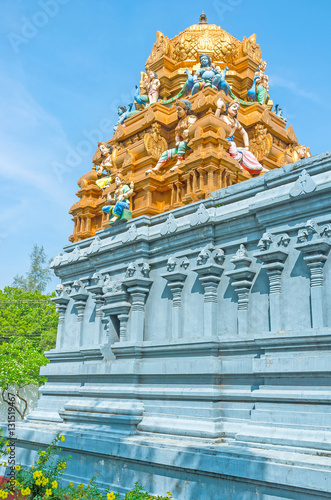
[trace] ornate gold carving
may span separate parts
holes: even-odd
[[[187,60],[198,60],[200,53],[207,53],[213,56],[213,61],[221,61],[225,63],[233,63],[237,56],[237,48],[240,42],[219,27],[212,25],[204,25],[194,25],[189,28],[172,40],[173,48],[173,59],[177,62],[181,62]]]
[[[287,133],[288,139],[292,142],[296,144],[298,143],[298,140],[294,131],[292,125],[290,125],[287,130]]]
[[[135,161],[135,156],[131,151],[127,151],[127,152],[124,157],[123,164],[123,168],[129,167],[133,165]]]
[[[160,136],[161,126],[157,123],[152,124],[151,133],[146,133],[144,137],[144,144],[147,151],[150,155],[157,159],[159,159],[162,153],[168,149],[168,144],[164,137]]]
[[[260,47],[260,45],[256,43],[256,34],[252,34],[249,38],[244,37],[242,43],[241,47],[241,51],[243,56],[247,56],[247,55],[251,57],[258,63],[262,62],[262,53]]]
[[[295,150],[295,145],[293,144],[289,144],[291,145],[288,145],[284,152],[281,154],[277,160],[277,163],[279,167],[289,164],[294,162]]]
[[[170,47],[170,41],[168,37],[164,36],[162,32],[158,31],[157,30],[156,37],[156,42],[155,42],[151,53],[146,62],[146,69],[155,61],[162,57],[164,55],[168,55]]]
[[[265,127],[261,124],[257,124],[254,128],[254,133],[253,137],[250,141],[250,145],[249,149],[254,155],[257,159],[259,161],[263,160],[266,155],[270,152],[273,140],[271,135]]]

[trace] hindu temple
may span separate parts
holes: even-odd
[[[126,494],[136,481],[156,496],[170,490],[175,500],[321,500],[331,497],[331,380],[330,373],[331,345],[331,152],[311,156],[309,148],[300,143],[278,104],[272,101],[273,94],[256,34],[238,40],[202,15],[197,23],[171,39],[157,31],[156,41],[138,79],[132,102],[120,104],[113,136],[97,144],[91,170],[79,179],[78,201],[69,209],[74,221],[73,235],[51,265],[61,282],[53,299],[60,313],[56,348],[45,353],[50,363],[41,369],[48,381],[41,387],[38,405],[16,429],[16,449],[22,464],[30,464],[38,449],[45,449],[59,432],[63,434],[62,453],[72,457],[65,481],[86,484],[93,474],[101,488]]]

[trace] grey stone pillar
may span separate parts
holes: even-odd
[[[94,344],[99,346],[105,344],[106,340],[105,330],[104,313],[102,308],[105,303],[103,289],[105,282],[109,277],[108,275],[105,276],[100,273],[95,273],[91,279],[91,285],[86,288],[92,294],[92,298],[95,304],[96,308],[96,326],[94,340]],[[105,323],[108,324],[108,321]]]
[[[224,261],[224,251],[221,249],[215,249],[210,243],[199,254],[197,261],[197,266],[194,270],[198,275],[204,290],[204,337],[217,337],[217,304],[218,300],[217,293],[218,286],[224,269],[221,265]]]
[[[324,328],[323,308],[324,304],[323,290],[324,286],[324,265],[331,247],[331,224],[327,224],[321,230],[313,219],[306,222],[305,228],[299,231],[298,236],[299,243],[293,246],[298,250],[304,254],[304,259],[310,271],[310,295],[312,328]]]
[[[172,306],[172,326],[171,339],[177,339],[182,337],[182,323],[181,303],[182,292],[187,275],[185,271],[189,264],[188,258],[184,258],[180,264],[178,263],[177,259],[171,257],[168,261],[167,266],[167,273],[160,275],[167,280],[167,285],[171,292],[173,297]],[[183,270],[176,270],[177,266]]]
[[[225,274],[230,277],[232,286],[234,289],[238,297],[238,334],[246,334],[248,331],[248,319],[249,299],[249,295],[253,280],[256,273],[256,270],[250,267],[252,259],[248,257],[247,251],[244,245],[242,243],[235,256],[231,260],[235,266],[235,270],[226,272]]]
[[[271,331],[280,331],[283,327],[282,322],[281,305],[282,289],[281,282],[281,278],[285,262],[288,256],[288,253],[285,249],[288,245],[290,241],[289,235],[285,233],[277,235],[274,235],[270,233],[265,233],[258,243],[259,251],[253,255],[263,262],[262,268],[266,270],[269,281],[269,314]]]
[[[131,307],[128,294],[124,288],[122,282],[118,281],[116,282],[108,282],[104,287],[104,296],[103,296],[105,303],[101,308],[105,317],[103,321],[108,323],[108,342],[110,346],[118,341],[122,342],[126,340],[126,329],[129,311]],[[118,328],[114,327],[113,317],[117,320],[119,324]]]
[[[131,336],[130,340],[133,342],[140,342],[144,340],[145,303],[147,298],[152,280],[149,279],[149,264],[142,264],[141,268],[136,263],[131,263],[128,267],[126,277],[123,281],[123,284],[131,298]]]
[[[57,296],[50,299],[56,304],[56,308],[59,314],[59,319],[58,324],[56,345],[56,349],[62,349],[64,342],[64,329],[65,315],[68,305],[70,298],[68,294],[71,290],[67,287],[65,287],[61,284],[56,286],[56,294]]]
[[[84,313],[87,301],[89,295],[85,287],[85,284],[80,280],[78,280],[73,283],[72,287],[72,291],[70,297],[74,300],[77,313],[77,318],[78,326],[77,335],[75,343],[76,343],[76,347],[82,346]]]

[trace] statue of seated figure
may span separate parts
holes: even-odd
[[[103,207],[102,209],[104,213],[109,214],[109,224],[111,224],[117,220],[122,216],[124,210],[129,210],[130,208],[129,197],[133,194],[134,184],[132,181],[129,186],[124,183],[123,177],[121,173],[116,173],[115,178],[116,189],[113,197],[109,192],[107,196],[107,200],[110,204]]]
[[[104,190],[107,186],[113,182],[111,175],[112,161],[112,155],[113,147],[107,143],[102,142],[98,142],[98,147],[100,158],[96,161],[97,169],[97,174],[99,178],[96,182],[97,186],[101,189]],[[96,154],[97,156],[98,150]]]
[[[193,77],[193,85],[191,95],[195,94],[205,87],[210,86],[218,90],[218,86],[222,78],[222,76],[215,64],[212,64],[209,55],[205,54],[200,54],[200,68],[196,72]]]

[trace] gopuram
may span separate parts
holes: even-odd
[[[218,26],[207,23],[206,15],[202,14],[199,23],[188,28],[177,36],[170,40],[160,32],[146,63],[145,72],[141,72],[139,85],[133,103],[123,103],[119,108],[119,119],[113,136],[100,143],[93,159],[93,169],[79,179],[78,201],[70,209],[74,222],[74,230],[69,240],[73,242],[93,236],[97,231],[108,227],[108,215],[101,210],[107,203],[107,195],[115,190],[114,175],[119,171],[130,182],[134,183],[134,194],[131,199],[132,218],[142,215],[153,216],[210,197],[212,192],[246,180],[261,173],[261,167],[244,161],[244,167],[239,163],[228,138],[232,136],[235,144],[248,149],[263,167],[262,173],[296,161],[310,155],[309,148],[300,145],[291,125],[287,127],[287,123],[278,104],[274,105],[269,94],[269,84],[266,72],[267,62],[262,60],[262,53],[254,35],[239,41]],[[221,122],[215,112],[226,116],[226,106],[238,101],[238,110]],[[187,143],[179,148],[178,156],[171,154],[167,162],[162,161],[158,164],[160,157],[180,143]],[[183,105],[183,100],[188,102],[190,110],[183,108],[182,117],[178,116],[178,105]],[[247,140],[240,132],[240,128],[232,126],[236,118],[247,135]],[[106,184],[100,179],[103,171],[110,183]],[[186,137],[182,138],[178,132],[183,124]],[[223,111],[217,109],[221,99],[224,103]],[[98,186],[101,181],[102,189]]]
[[[171,40],[159,32],[132,102],[121,105],[113,136],[96,145],[92,170],[79,179],[78,201],[70,210],[75,223],[70,242],[51,264],[60,281],[55,299],[60,315],[56,348],[46,353],[49,363],[41,371],[49,380],[40,390],[39,406],[15,430],[21,463],[29,464],[39,448],[45,449],[57,432],[64,434],[63,452],[72,456],[66,480],[86,484],[94,474],[101,487],[110,486],[115,492],[127,492],[136,480],[154,494],[171,491],[175,500],[313,500],[331,498],[331,379],[330,372],[331,350],[331,151],[311,157],[308,147],[300,144],[277,103],[273,103],[266,68],[255,34],[241,42],[201,16],[199,24],[191,26]]]

